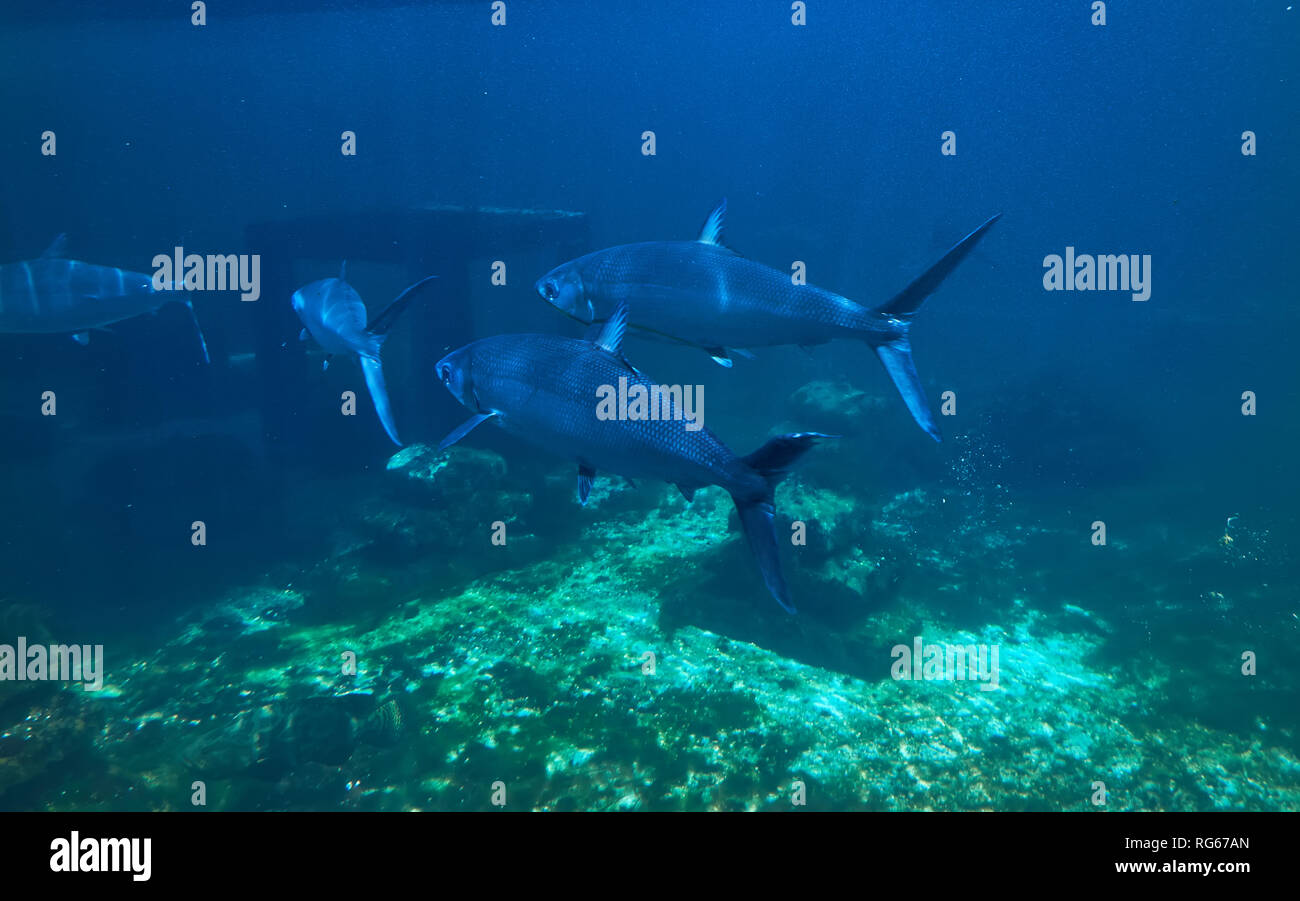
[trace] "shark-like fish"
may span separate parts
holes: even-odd
[[[355,355],[359,362],[374,406],[385,431],[395,444],[402,446],[393,419],[380,359],[380,352],[389,328],[418,292],[435,280],[437,276],[430,276],[407,288],[381,312],[368,322],[365,304],[353,287],[346,282],[346,263],[339,278],[322,279],[295,290],[291,300],[292,306],[304,325],[299,338],[304,341],[310,334],[327,353],[326,367],[334,354]]]
[[[995,215],[956,244],[933,266],[883,305],[872,309],[814,285],[796,284],[790,275],[737,255],[721,243],[726,204],[724,199],[707,219],[696,241],[635,243],[600,250],[557,267],[536,282],[535,288],[544,300],[587,325],[607,320],[620,303],[629,304],[632,327],[646,335],[704,348],[721,366],[732,366],[731,354],[747,355],[746,348],[792,344],[812,346],[838,338],[863,339],[876,352],[916,422],[937,441],[942,437],[915,370],[909,337],[913,317],[925,299],[932,294],[1001,215]]]
[[[205,361],[209,360],[207,346],[187,293],[181,290],[156,289],[152,275],[66,259],[66,235],[59,235],[45,252],[37,259],[0,265],[0,333],[58,334],[69,333],[78,343],[87,344],[90,330],[98,329],[157,310],[169,302],[182,303],[189,311]]]
[[[436,363],[436,375],[455,398],[475,414],[441,441],[440,450],[457,442],[478,425],[489,420],[533,444],[578,464],[578,499],[585,505],[597,471],[671,482],[690,500],[699,487],[718,484],[730,493],[767,589],[784,609],[795,611],[781,568],[773,520],[775,487],[793,464],[820,439],[834,437],[817,433],[799,433],[776,436],[749,456],[739,457],[707,429],[686,419],[668,397],[664,414],[652,419],[609,419],[598,416],[598,397],[622,379],[649,392],[652,384],[622,358],[620,347],[627,324],[627,306],[619,306],[592,341],[551,335],[529,334],[505,335],[478,340],[449,354]]]

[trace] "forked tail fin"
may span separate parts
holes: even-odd
[[[796,613],[781,567],[777,540],[773,521],[775,488],[796,461],[821,439],[837,437],[818,433],[796,433],[778,436],[770,440],[753,453],[741,459],[765,480],[764,492],[758,496],[743,496],[733,492],[732,497],[737,509],[743,530],[767,588],[775,600],[790,614]]]
[[[732,495],[750,548],[754,555],[766,587],[775,600],[790,614],[796,613],[781,567],[773,520],[774,508],[770,500],[744,501]]]
[[[369,393],[379,418],[386,432],[392,441],[400,447],[402,443],[396,430],[392,415],[390,402],[387,393],[379,355],[361,355],[359,358]]]
[[[927,401],[914,364],[908,332],[914,315],[922,304],[969,253],[984,234],[1002,216],[998,213],[960,241],[937,262],[895,296],[874,311],[878,316],[873,328],[863,336],[877,354],[916,422],[936,441],[941,441],[941,433]],[[880,318],[884,318],[893,328],[885,330],[880,328]]]
[[[942,434],[927,401],[915,365],[908,336],[908,322],[900,325],[898,337],[885,343],[872,343],[872,347],[892,380],[917,424],[936,441],[942,441]]]
[[[415,297],[433,281],[436,280],[437,276],[429,276],[408,287],[400,294],[383,310],[374,316],[367,325],[367,331],[375,335],[385,335],[395,321]]]
[[[388,436],[398,446],[402,445],[396,429],[386,388],[380,357],[380,352],[388,331],[399,316],[409,305],[411,301],[438,277],[430,276],[408,287],[383,310],[371,319],[367,326],[367,333],[363,340],[364,350],[359,350],[359,358],[369,393],[379,418]]]

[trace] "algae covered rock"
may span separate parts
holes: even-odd
[[[483,571],[505,565],[522,565],[544,553],[537,540],[538,528],[529,520],[537,505],[533,493],[510,480],[506,460],[495,452],[457,445],[442,451],[428,445],[414,444],[399,451],[388,460],[387,471],[404,477],[405,481],[387,495],[371,499],[364,506],[361,516],[368,538],[379,557],[390,563],[409,562],[433,555],[444,557],[455,550],[455,560],[469,571]]]
[[[791,395],[788,402],[788,414],[791,420],[799,423],[805,429],[847,436],[860,434],[871,429],[871,422],[889,401],[885,397],[868,393],[843,382],[819,380],[806,383]]]
[[[480,491],[489,490],[499,484],[508,471],[504,457],[492,451],[457,445],[442,451],[429,445],[413,444],[401,449],[390,458],[386,467],[388,471],[400,474],[417,483],[428,492],[423,496],[442,502],[469,501]]]
[[[29,708],[16,703],[5,708],[0,729],[0,809],[22,809],[31,807],[31,800],[24,800],[24,794],[70,771],[88,775],[83,760],[92,756],[96,738],[103,726],[103,712],[88,704],[81,688],[58,687],[56,683],[42,682],[47,690],[39,695],[26,696],[33,702]]]

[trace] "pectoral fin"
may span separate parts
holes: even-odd
[[[494,411],[475,415],[450,432],[439,444],[438,450],[442,451],[458,442],[477,426],[496,415]]]
[[[704,348],[717,364],[730,369],[733,365],[733,357],[738,357],[749,360],[755,359],[755,355],[751,351],[741,348],[727,348],[715,346]]]
[[[578,473],[578,497],[581,505],[586,506],[595,476],[595,469],[580,463]]]
[[[733,362],[730,358],[726,349],[719,347],[705,348],[705,350],[717,364],[726,368],[732,368]]]
[[[205,364],[210,363],[210,358],[205,338],[197,318],[192,302],[187,299],[184,303],[187,309],[196,333],[203,359]]]
[[[302,328],[300,332],[298,338],[299,342],[308,340],[309,336],[309,332],[306,328]]]

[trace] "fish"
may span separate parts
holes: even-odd
[[[89,343],[89,332],[146,314],[152,314],[169,302],[181,303],[188,309],[205,363],[209,362],[208,348],[191,302],[183,291],[156,287],[152,275],[66,259],[67,237],[61,233],[38,259],[0,264],[0,333],[25,334],[69,334],[81,345]]]
[[[726,204],[725,198],[708,217],[696,241],[646,242],[606,248],[560,265],[536,281],[535,289],[546,302],[588,326],[606,321],[620,302],[630,305],[631,325],[643,337],[659,338],[705,350],[719,364],[730,369],[733,356],[751,356],[749,348],[782,345],[815,346],[841,337],[863,340],[875,351],[918,425],[937,442],[943,437],[924,394],[913,360],[909,332],[918,309],[1002,215],[997,213],[953,246],[937,263],[882,305],[871,308],[810,284],[796,284],[791,275],[740,256],[722,243]]]
[[[334,354],[355,355],[361,367],[371,399],[384,430],[395,445],[402,446],[393,418],[381,364],[380,352],[390,327],[413,299],[438,277],[429,276],[407,288],[382,311],[369,321],[364,303],[358,293],[346,280],[346,262],[339,277],[319,280],[304,286],[293,293],[290,303],[304,326],[299,335],[300,341],[312,337],[327,353],[325,368]]]
[[[700,423],[687,420],[668,398],[659,418],[600,418],[597,400],[622,378],[649,391],[652,383],[622,358],[621,345],[628,323],[627,305],[620,305],[592,340],[545,334],[512,334],[483,338],[451,352],[436,363],[435,371],[443,386],[474,415],[441,440],[440,451],[456,443],[482,423],[490,421],[508,432],[577,465],[577,499],[585,506],[597,472],[674,483],[689,503],[698,488],[716,484],[729,492],[739,514],[741,525],[769,594],[789,613],[797,612],[781,568],[774,522],[774,490],[793,464],[818,442],[835,436],[811,432],[778,435],[744,458],[736,454]]]

